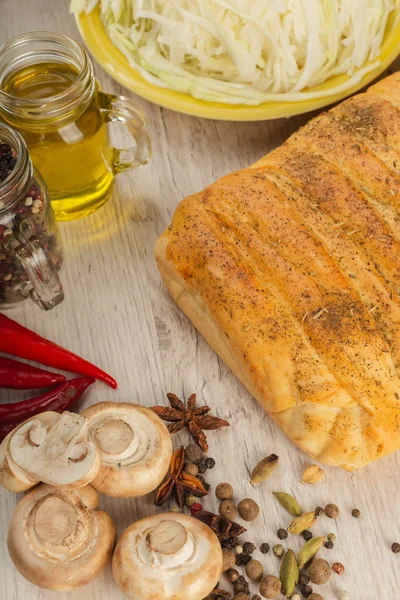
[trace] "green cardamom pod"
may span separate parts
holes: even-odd
[[[322,537],[317,537],[313,538],[306,542],[300,550],[298,556],[298,562],[300,569],[304,567],[316,554],[320,548],[321,548],[325,541],[325,537],[321,536]]]
[[[295,516],[299,516],[302,514],[302,510],[299,504],[295,498],[289,494],[284,492],[272,492],[277,499],[281,506],[285,508],[289,513]]]
[[[274,471],[278,465],[279,458],[276,454],[271,454],[265,458],[260,461],[253,470],[251,476],[250,482],[253,484],[257,484],[262,482],[266,480]]]
[[[280,570],[280,578],[282,585],[283,593],[288,597],[292,596],[294,593],[299,580],[299,567],[296,558],[295,554],[293,550],[289,549],[283,558]]]
[[[294,519],[288,527],[288,531],[293,534],[300,535],[304,531],[308,529],[314,525],[317,519],[315,512],[311,512],[305,513]]]

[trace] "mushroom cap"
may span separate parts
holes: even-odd
[[[152,410],[135,404],[127,403],[102,402],[92,406],[81,413],[89,420],[89,431],[90,439],[97,444],[101,454],[101,466],[98,474],[90,484],[105,495],[122,498],[142,496],[154,490],[162,481],[168,470],[172,454],[172,443],[170,434],[162,421]]]
[[[217,583],[222,572],[222,552],[219,540],[210,528],[200,521],[184,514],[176,513],[164,513],[143,519],[133,524],[125,530],[116,546],[112,563],[113,575],[119,588],[131,600],[201,600],[209,594]]]
[[[38,483],[38,479],[29,475],[14,462],[9,452],[9,445],[11,438],[16,432],[19,429],[27,423],[35,419],[39,420],[46,425],[53,425],[59,418],[59,413],[52,411],[48,411],[30,418],[18,425],[4,439],[0,446],[0,484],[7,490],[18,493],[26,491]]]
[[[39,484],[20,501],[13,513],[8,532],[8,547],[11,558],[19,572],[28,580],[39,587],[59,591],[70,590],[84,585],[99,575],[110,562],[115,542],[115,527],[109,515],[96,509],[98,502],[98,493],[90,486],[79,488],[58,488],[44,484]]]
[[[63,412],[61,415],[57,413],[48,413],[52,418],[44,419],[39,415],[28,420],[16,429],[12,431],[6,447],[5,455],[11,472],[20,480],[27,483],[31,482],[31,486],[40,481],[52,485],[61,486],[70,485],[81,487],[88,484],[98,472],[100,467],[100,453],[95,444],[88,439],[88,423],[86,418],[71,412]]]

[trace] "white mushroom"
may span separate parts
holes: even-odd
[[[115,549],[112,565],[114,578],[121,591],[131,600],[201,600],[209,594],[217,583],[222,571],[222,554],[220,542],[210,528],[200,521],[184,514],[174,513],[164,513],[143,519],[130,526],[122,535]]]
[[[145,495],[155,489],[161,482],[168,470],[172,454],[172,446],[171,437],[166,427],[162,421],[152,410],[130,403],[123,403],[103,402],[90,407],[81,414],[89,420],[90,439],[96,443],[101,452],[101,467],[98,474],[91,483],[100,493],[116,497],[132,497]]]
[[[32,583],[40,587],[60,591],[74,589],[87,583],[99,575],[110,562],[115,542],[115,527],[109,515],[96,509],[98,502],[98,493],[90,486],[79,488],[58,488],[44,484],[40,484],[23,498],[16,507],[11,520],[8,533],[8,547],[11,558],[19,572]]]
[[[26,491],[38,483],[39,479],[31,476],[18,466],[12,459],[8,450],[11,438],[16,432],[19,429],[27,423],[35,420],[39,420],[46,425],[50,426],[54,424],[60,417],[59,413],[48,411],[30,418],[19,425],[6,436],[0,446],[0,484],[6,489],[13,492],[22,492]]]
[[[72,485],[78,487],[86,485],[96,476],[100,467],[100,453],[95,444],[88,439],[88,420],[81,416],[67,411],[60,415],[56,413],[44,413],[49,416],[45,418],[41,415],[31,418],[11,432],[4,442],[4,457],[3,462],[8,470],[8,480],[5,475],[2,482],[4,486],[16,490],[17,486],[10,482],[10,473],[19,486],[18,491],[28,489],[40,481],[57,486]]]

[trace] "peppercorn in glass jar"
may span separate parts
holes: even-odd
[[[64,297],[62,286],[57,273],[62,264],[62,254],[57,232],[55,219],[52,211],[46,186],[39,173],[33,168],[26,145],[22,137],[6,125],[0,123],[0,309],[8,308],[30,296],[41,308],[48,310],[62,301]]]
[[[93,65],[85,50],[77,43],[65,36],[47,32],[32,32],[13,39],[0,48],[0,118],[22,134],[28,146],[33,163],[43,175],[50,191],[52,206],[58,220],[68,220],[88,215],[102,206],[110,196],[115,174],[145,165],[150,160],[151,150],[150,137],[146,121],[140,110],[128,98],[103,93],[94,76]],[[110,142],[107,123],[116,121],[125,125],[134,143],[132,147],[124,149],[114,148]]]

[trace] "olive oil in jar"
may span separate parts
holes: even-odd
[[[114,157],[114,152],[109,140],[106,121],[100,107],[101,94],[96,83],[93,92],[86,101],[72,102],[76,93],[75,89],[80,83],[80,72],[72,64],[60,62],[39,62],[10,71],[2,78],[1,87],[3,91],[17,99],[37,101],[43,100],[48,107],[46,118],[36,121],[27,115],[19,115],[18,119],[9,119],[6,113],[1,117],[21,133],[26,140],[34,166],[41,172],[47,182],[54,211],[58,220],[69,220],[91,214],[107,201],[111,192],[114,175],[112,166]],[[56,107],[61,97],[65,106],[61,114],[57,112]],[[71,97],[71,109],[68,109],[69,92]]]

